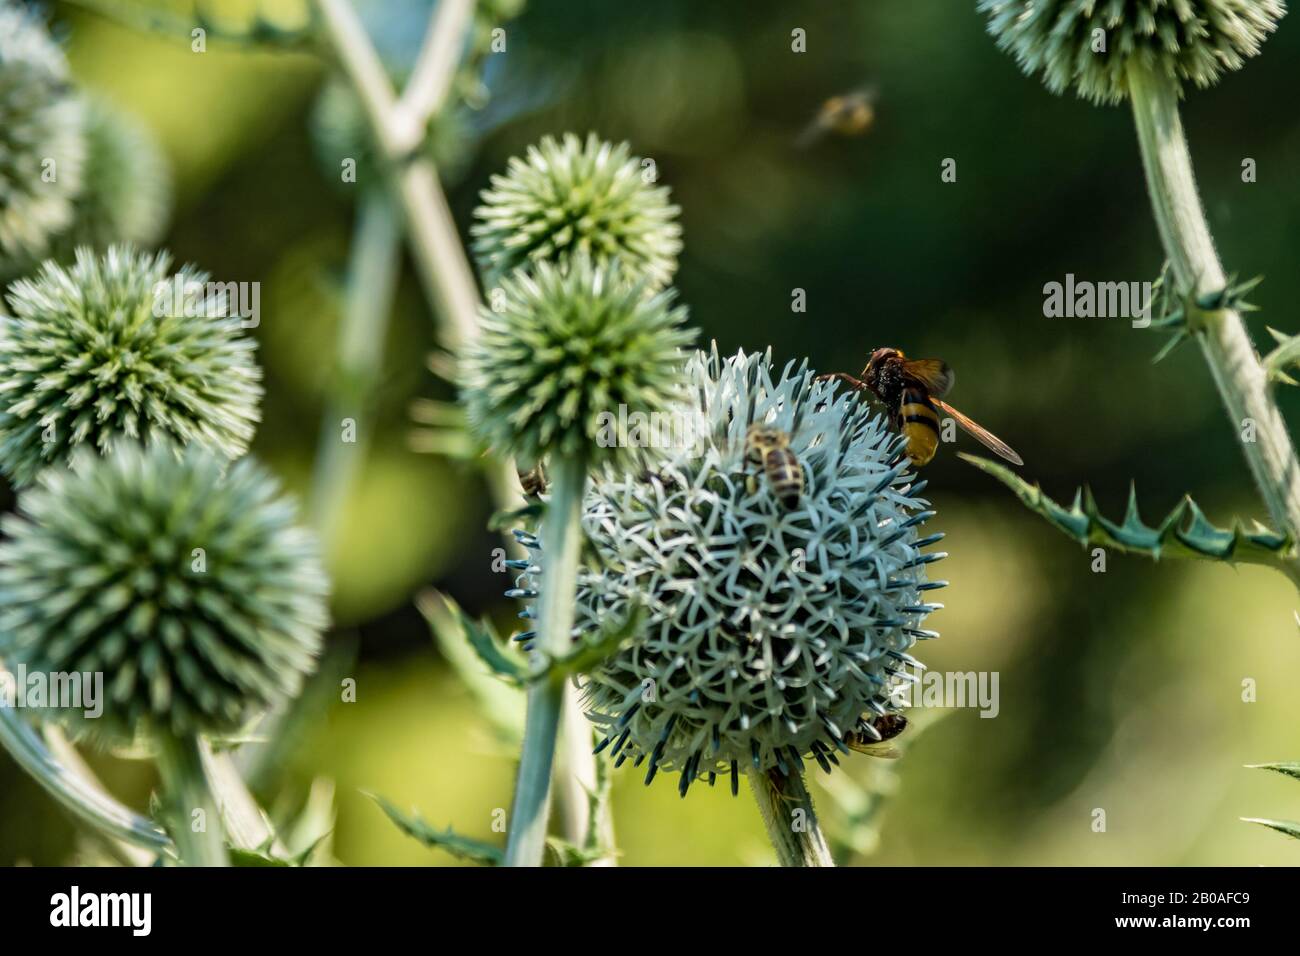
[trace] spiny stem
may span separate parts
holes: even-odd
[[[750,785],[780,865],[784,867],[834,867],[834,862],[816,817],[811,796],[808,792],[801,770],[786,776],[778,770],[760,771],[750,769]]]
[[[1199,198],[1178,107],[1176,82],[1133,62],[1128,68],[1131,101],[1149,190],[1161,238],[1179,286],[1184,293],[1201,294],[1222,290],[1226,281]],[[1300,468],[1287,428],[1271,394],[1268,373],[1261,362],[1238,311],[1228,309],[1197,314],[1195,332],[1232,423],[1241,440],[1247,463],[1274,523],[1294,538],[1300,537]]]
[[[551,498],[541,528],[541,548],[547,562],[538,599],[538,650],[547,657],[557,658],[569,651],[574,617],[574,600],[581,540],[581,510],[586,481],[586,466],[580,459],[572,458],[553,463]],[[553,676],[530,687],[524,742],[506,851],[506,864],[512,866],[540,866],[545,846],[551,772],[558,727],[562,713],[564,693],[563,678]]]
[[[158,738],[156,760],[162,784],[165,811],[182,866],[228,866],[229,861],[224,842],[221,816],[212,794],[204,766],[200,743],[197,738],[180,739],[164,734]],[[202,810],[200,830],[195,831],[195,811]]]

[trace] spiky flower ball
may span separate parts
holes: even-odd
[[[72,94],[64,55],[34,14],[6,0],[0,0],[0,274],[12,274],[14,265],[45,254],[50,238],[71,222],[74,198],[80,189],[83,146],[80,106]]]
[[[14,282],[7,296],[12,316],[0,316],[0,470],[18,487],[30,483],[46,465],[64,460],[83,442],[105,451],[118,436],[199,442],[232,459],[246,451],[259,417],[260,371],[252,358],[256,342],[244,334],[228,286],[208,285],[208,276],[187,266],[173,276],[167,254],[151,255],[113,246],[102,257],[82,249],[69,269],[48,261],[35,277]]]
[[[1240,69],[1246,58],[1255,55],[1286,11],[1284,0],[979,0],[978,9],[989,16],[989,30],[997,39],[999,47],[1012,53],[1026,74],[1041,74],[1049,90],[1058,93],[1073,85],[1081,96],[1097,102],[1116,103],[1128,96],[1127,66],[1132,61],[1179,81],[1189,81],[1202,88],[1212,85],[1223,71]]]
[[[575,134],[566,134],[560,142],[548,136],[528,150],[525,158],[512,157],[505,176],[494,176],[475,214],[479,221],[472,227],[479,264],[490,284],[533,261],[552,261],[565,267],[577,253],[589,253],[599,265],[617,257],[630,274],[646,277],[651,288],[667,286],[676,268],[676,258],[681,248],[681,230],[676,221],[679,208],[669,203],[667,187],[655,186],[654,166],[631,154],[627,143],[615,146],[590,134],[584,143]]]
[[[638,444],[636,435],[628,435],[627,423],[663,411],[681,395],[682,368],[695,331],[685,328],[686,308],[673,305],[673,291],[648,294],[647,280],[627,281],[616,261],[598,265],[581,252],[566,271],[543,260],[531,272],[519,271],[505,280],[494,294],[496,309],[483,308],[479,338],[462,356],[463,398],[471,431],[496,451],[528,461],[539,461],[543,455],[580,456],[592,461],[619,456]]]
[[[128,242],[151,246],[159,238],[166,224],[170,206],[170,173],[166,159],[152,134],[133,117],[100,98],[88,98],[84,106],[86,151],[82,189],[75,201],[72,225],[58,238],[56,245],[60,258],[71,262],[77,247],[86,245],[100,251],[114,243]]]
[[[233,464],[195,444],[179,454],[161,443],[147,449],[128,441],[103,458],[83,449],[71,468],[47,469],[38,485],[19,496],[18,514],[3,518],[4,541],[0,545],[0,656],[11,669],[22,663],[29,673],[103,673],[103,715],[87,718],[79,707],[51,713],[75,728],[112,741],[154,731],[185,739],[197,733],[226,734],[239,730],[253,715],[296,695],[315,663],[325,625],[327,584],[313,536],[295,526],[295,509],[262,468],[247,458]]]
[[[926,565],[944,555],[923,550],[942,536],[921,537],[921,526],[932,514],[900,455],[900,440],[857,397],[815,380],[806,365],[775,372],[768,356],[751,354],[721,360],[716,352],[698,353],[689,366],[692,400],[681,408],[699,441],[636,474],[607,470],[593,479],[585,501],[583,527],[592,552],[579,572],[577,634],[590,635],[640,608],[644,621],[633,637],[584,678],[585,700],[616,762],[645,763],[647,783],[661,769],[679,771],[682,793],[696,779],[730,772],[735,783],[741,770],[792,770],[809,756],[829,772],[848,733],[870,734],[860,719],[897,711],[893,691],[914,659],[907,653],[917,640],[937,636],[923,628],[929,591],[943,584],[926,580]],[[783,503],[763,469],[745,465],[745,435],[752,423],[766,423],[786,433],[805,479],[797,503]],[[535,536],[521,534],[531,553],[519,587],[531,594],[547,565]]]

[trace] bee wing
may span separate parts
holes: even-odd
[[[925,387],[929,391],[932,398],[939,398],[946,394],[955,385],[955,374],[947,363],[939,359],[927,359],[913,360],[903,359],[904,372]]]
[[[859,742],[857,738],[851,735],[853,739],[847,739],[845,742],[849,749],[856,752],[883,759],[896,759],[901,756],[901,750],[890,741],[872,742]]]
[[[959,425],[988,448],[1006,460],[1018,466],[1024,465],[1023,461],[1019,455],[1003,441],[962,413],[947,403],[932,397],[932,402],[937,408],[953,417]]]

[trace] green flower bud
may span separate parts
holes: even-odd
[[[622,409],[624,422],[631,412],[647,415],[663,411],[682,394],[682,368],[695,331],[683,327],[688,311],[674,306],[672,290],[649,295],[646,280],[626,282],[617,262],[597,266],[581,252],[567,271],[542,260],[532,274],[521,270],[502,282],[495,297],[499,311],[483,308],[480,335],[462,357],[463,399],[471,432],[499,453],[535,463],[545,455],[578,456],[593,462],[625,455],[627,442],[615,425]]]
[[[681,230],[676,221],[679,208],[668,201],[668,188],[655,186],[653,168],[631,154],[627,143],[615,146],[590,134],[584,144],[575,134],[566,134],[560,143],[548,136],[528,151],[525,159],[511,158],[506,175],[492,177],[492,188],[481,193],[485,203],[474,212],[479,221],[471,230],[481,270],[490,286],[519,267],[541,260],[552,261],[565,268],[577,253],[587,253],[599,266],[617,257],[628,274],[646,278],[651,288],[661,288],[670,282],[681,247]]]
[[[114,243],[128,242],[148,246],[160,239],[170,213],[170,174],[167,161],[152,134],[136,119],[99,98],[89,98],[84,104],[86,152],[83,189],[75,200],[72,226],[57,239],[56,248],[60,260],[71,262],[78,246],[88,246],[101,251]]]
[[[12,316],[0,316],[0,470],[17,486],[28,484],[47,464],[67,460],[74,447],[86,442],[105,452],[117,437],[168,438],[204,444],[233,460],[247,449],[259,417],[261,371],[252,359],[256,343],[245,335],[222,290],[207,290],[207,275],[186,267],[173,277],[168,256],[139,253],[127,247],[112,247],[100,258],[83,248],[70,268],[47,261],[35,277],[13,283],[8,298]]]
[[[24,665],[30,673],[104,673],[104,711],[97,719],[72,708],[52,713],[75,729],[112,741],[155,732],[184,740],[198,733],[233,734],[255,715],[296,695],[315,663],[327,617],[327,585],[313,536],[295,526],[294,504],[279,495],[277,483],[250,458],[232,464],[196,444],[180,452],[160,442],[148,449],[127,441],[103,458],[83,449],[70,468],[47,469],[38,485],[20,494],[17,514],[3,518],[4,541],[0,545],[0,655],[10,667]]]
[[[80,105],[71,93],[67,67],[62,51],[33,14],[4,0],[0,0],[0,274],[12,275],[26,263],[45,254],[51,238],[73,220],[73,200],[80,190],[84,150]]]

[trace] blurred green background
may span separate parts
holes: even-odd
[[[872,346],[946,358],[959,373],[953,402],[1007,439],[1027,461],[1022,473],[1068,501],[1081,480],[1118,516],[1134,478],[1147,519],[1156,519],[1191,491],[1213,520],[1263,516],[1204,364],[1192,345],[1152,368],[1161,337],[1117,319],[1044,319],[1041,287],[1071,272],[1083,280],[1137,281],[1155,278],[1162,261],[1128,112],[1052,96],[994,47],[971,3],[942,0],[819,2],[657,0],[654,4],[529,0],[487,76],[495,98],[473,125],[481,132],[448,192],[463,234],[487,177],[545,132],[594,130],[653,158],[681,208],[686,245],[676,283],[696,325],[723,350],[772,348],[778,361],[806,356],[818,369],[858,371]],[[993,721],[961,709],[925,731],[897,768],[881,838],[870,864],[1298,864],[1300,846],[1238,817],[1300,817],[1300,787],[1242,765],[1300,757],[1300,644],[1293,587],[1269,571],[1109,557],[1106,573],[1092,573],[1090,558],[945,447],[927,474],[950,556],[936,571],[951,582],[921,656],[933,669],[1000,671],[1001,713]],[[332,556],[337,627],[331,637],[357,687],[356,703],[337,703],[337,678],[264,797],[292,807],[316,776],[335,780],[339,810],[332,851],[345,864],[445,865],[454,861],[401,835],[363,792],[379,793],[435,824],[493,840],[492,811],[510,806],[513,759],[434,646],[412,598],[430,585],[510,628],[509,575],[493,573],[486,487],[476,471],[408,450],[409,402],[453,395],[424,365],[435,328],[408,261],[399,287],[374,414],[379,424]],[[160,139],[175,168],[176,208],[166,247],[222,278],[262,282],[260,353],[268,384],[255,452],[300,493],[306,490],[333,363],[341,280],[356,204],[315,157],[309,116],[329,69],[306,53],[241,52],[214,39],[200,56],[185,38],[135,33],[67,2],[50,8],[79,82],[141,117]],[[1184,116],[1210,222],[1228,270],[1266,275],[1253,328],[1297,329],[1300,232],[1300,24],[1285,20],[1260,57],[1210,91],[1189,93]],[[681,801],[671,780],[642,788],[639,773],[615,773],[615,811],[623,864],[744,864],[772,862],[751,800],[696,787]],[[0,862],[65,863],[78,849],[73,826],[6,756],[0,756]],[[868,134],[795,149],[791,143],[828,95],[877,85],[877,120]],[[430,5],[422,0],[361,0],[388,36],[416,43]],[[123,798],[144,809],[152,780],[143,765],[99,755],[94,764]],[[260,4],[217,0],[203,9],[236,24]],[[259,6],[292,23],[305,0],[275,0]],[[835,799],[819,790],[827,827],[844,836]],[[1258,183],[1241,183],[1242,158],[1258,160]],[[957,159],[957,183],[941,183],[940,163]],[[807,314],[791,314],[794,288],[807,290]],[[878,771],[862,757],[849,762],[856,780]],[[1284,412],[1300,421],[1298,393],[1284,392]],[[1106,809],[1108,832],[1092,833],[1092,809]],[[791,52],[792,29],[806,30],[807,53]],[[1257,681],[1258,702],[1241,702],[1243,679]]]

